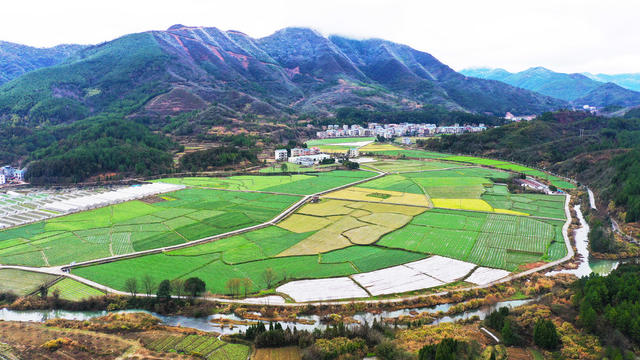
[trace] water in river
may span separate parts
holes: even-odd
[[[576,269],[554,271],[546,273],[549,275],[553,275],[561,273],[569,273],[581,277],[587,276],[592,273],[596,273],[602,275],[606,275],[618,267],[621,261],[617,260],[604,260],[591,258],[589,254],[588,241],[588,235],[590,228],[581,211],[580,205],[575,205],[574,208],[581,226],[581,227],[575,230],[574,233],[577,253],[581,256],[582,260]]]
[[[142,312],[149,313],[159,318],[164,325],[188,327],[210,332],[216,332],[224,334],[235,334],[247,329],[248,325],[238,325],[222,327],[211,322],[212,319],[226,318],[232,320],[243,320],[233,314],[217,314],[206,317],[198,318],[170,315],[162,315],[141,310],[128,310],[127,312]],[[109,314],[105,311],[73,311],[51,310],[36,310],[24,311],[4,309],[0,309],[0,320],[11,321],[43,322],[49,319],[58,318],[73,320],[85,320]],[[390,318],[419,313],[436,313],[441,311],[445,312],[453,305],[443,304],[434,307],[407,309],[384,312],[379,314],[365,313],[357,313],[353,317],[360,324],[367,323],[371,324],[374,320],[379,321]],[[467,311],[457,315],[441,317],[435,323],[442,323],[451,322],[477,316],[482,320],[493,310],[500,307],[508,307],[513,308],[534,301],[532,299],[514,300],[499,302],[494,305]],[[284,328],[288,327],[311,331],[315,329],[325,329],[327,325],[322,323],[319,316],[314,315],[310,316],[301,316],[300,319],[311,320],[314,324],[302,324],[290,322],[279,322]],[[356,323],[349,326],[356,326]]]

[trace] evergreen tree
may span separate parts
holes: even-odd
[[[171,298],[171,286],[170,281],[165,279],[159,284],[157,292],[157,297],[159,301],[169,301]]]
[[[517,343],[517,338],[513,331],[511,322],[508,318],[504,320],[504,324],[501,331],[502,339],[505,345],[509,346],[514,345]]]
[[[187,292],[193,297],[197,297],[200,294],[205,291],[206,287],[206,285],[204,281],[199,278],[195,277],[191,277],[185,281],[184,287]]]
[[[554,350],[559,346],[560,342],[560,338],[557,332],[555,325],[551,320],[545,319],[539,319],[536,323],[534,327],[533,337],[535,344],[545,349],[550,350]]]

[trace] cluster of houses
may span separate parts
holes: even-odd
[[[292,148],[290,156],[287,149],[279,149],[275,150],[275,160],[279,162],[289,162],[304,166],[311,166],[319,163],[325,159],[331,158],[330,156],[321,152],[317,147],[310,148]]]
[[[456,123],[452,126],[438,126],[434,124],[426,124],[404,123],[397,124],[393,123],[389,124],[368,123],[366,127],[358,125],[345,125],[341,126],[337,125],[333,125],[323,126],[323,130],[316,133],[317,138],[350,137],[380,136],[386,138],[392,138],[402,136],[416,136],[420,137],[441,134],[456,134],[468,132],[479,132],[487,129],[484,124],[475,125],[460,125]]]
[[[26,171],[26,169],[16,169],[11,166],[7,165],[0,168],[0,186],[9,183],[19,183],[23,182]]]
[[[515,183],[525,188],[529,188],[538,191],[543,192],[547,194],[553,194],[553,191],[550,190],[549,186],[540,182],[529,176],[525,179],[515,179]]]
[[[315,147],[309,148],[294,148],[290,150],[290,156],[287,149],[279,149],[275,150],[275,160],[278,162],[288,162],[304,166],[310,166],[321,163],[323,160],[331,158],[331,156],[321,152],[319,148]],[[351,148],[343,154],[334,154],[334,156],[339,155],[340,157],[355,158],[359,156],[359,152],[357,148]]]

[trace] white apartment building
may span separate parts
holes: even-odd
[[[286,149],[279,149],[275,150],[275,160],[278,161],[287,161],[288,157],[288,154]]]

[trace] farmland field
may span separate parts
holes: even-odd
[[[10,269],[0,269],[0,291],[5,292],[12,292],[18,295],[26,295],[36,291],[41,285],[49,283],[53,281],[57,278],[56,276],[33,272]]]
[[[254,360],[302,360],[302,354],[297,346],[289,346],[291,347],[273,348],[262,348],[256,349],[255,353],[253,353],[251,359]]]
[[[290,194],[308,195],[375,176],[375,173],[364,171],[354,171],[336,170],[336,171],[317,173],[305,175],[277,176],[256,176],[252,175],[242,176],[234,176],[223,178],[199,177],[173,178],[162,179],[157,181],[200,187],[235,190],[252,191],[278,192]]]
[[[346,137],[337,138],[317,139],[307,141],[306,143],[308,147],[312,147],[320,145],[334,144],[347,143],[351,143],[369,141],[374,141],[377,139],[374,137],[352,137],[350,138]]]
[[[457,263],[468,274],[477,266],[487,267],[476,275],[478,283],[520,269],[523,264],[555,260],[567,255],[561,229],[564,223],[565,196],[537,194],[511,194],[502,182],[514,175],[504,170],[468,165],[498,166],[510,170],[524,170],[513,164],[480,158],[447,156],[444,160],[379,160],[370,166],[392,174],[314,198],[274,225],[183,248],[95,265],[72,268],[72,273],[118,290],[125,290],[125,280],[149,275],[156,284],[165,279],[202,278],[211,293],[230,294],[229,279],[248,279],[247,291],[252,293],[284,286],[287,282],[298,281],[303,290],[295,295],[302,299],[329,299],[333,294],[320,297],[305,293],[304,287],[333,286],[333,280],[314,280],[338,277],[359,277],[364,283],[345,287],[345,292],[360,294],[364,285],[371,294],[385,294],[438,286],[460,279],[462,275],[452,277],[442,268]],[[183,184],[189,188],[137,201],[131,201],[0,231],[0,263],[33,266],[53,266],[174,245],[263,223],[275,217],[307,194],[313,194],[375,176],[373,171],[336,171],[289,175],[247,175],[218,178],[198,177],[163,179],[159,181]],[[96,290],[66,278],[53,286],[65,299],[79,299],[101,294]],[[36,279],[17,292],[35,289],[43,279]],[[244,350],[225,344],[224,350],[240,353]],[[409,277],[395,285],[393,274]],[[273,269],[273,281],[265,278],[265,269]],[[216,350],[214,358],[224,358],[228,353]]]
[[[157,352],[169,352],[189,354],[200,354],[199,358],[207,359],[246,360],[249,353],[249,346],[238,344],[229,344],[222,341],[213,336],[191,335],[183,336],[167,335],[158,338],[145,346]]]
[[[563,226],[561,221],[546,221],[520,216],[466,212],[451,210],[433,209],[417,216],[405,227],[383,237],[377,244],[397,249],[404,249],[429,254],[435,254],[471,262],[479,265],[510,270],[515,270],[520,264],[538,261],[543,259],[556,260],[566,254],[566,248],[561,234],[558,230]]]
[[[320,145],[318,146],[317,146],[321,152],[328,153],[346,153],[349,149],[354,148],[350,146],[336,145]]]
[[[60,265],[178,244],[262,223],[273,218],[300,198],[296,196],[233,192],[205,189],[186,189],[164,195],[168,200],[151,203],[132,201],[52,219],[0,232],[0,264],[36,266]]]
[[[565,196],[558,196],[538,194],[509,194],[487,193],[482,195],[482,199],[495,208],[505,209],[529,214],[535,216],[546,217],[558,219],[565,219],[564,207]]]
[[[384,160],[371,163],[367,163],[366,166],[375,168],[385,172],[415,172],[429,170],[448,168],[465,166],[464,164],[460,164],[438,161],[403,160],[387,161]]]
[[[56,289],[59,293],[60,298],[73,301],[77,301],[86,299],[95,296],[101,296],[105,294],[103,292],[76,281],[69,278],[66,278],[62,280],[57,282],[49,288],[49,294],[52,294]]]
[[[399,149],[395,150],[385,150],[369,151],[376,155],[399,157],[415,158],[422,159],[445,159],[452,155],[420,150]]]
[[[424,255],[386,249],[357,246],[355,250],[349,250],[354,244],[367,245],[409,222],[413,216],[421,213],[426,209],[406,206],[332,200],[323,200],[314,204],[307,204],[296,212],[297,217],[287,219],[278,225],[211,242],[160,254],[151,255],[105,264],[75,269],[74,273],[121,290],[127,278],[149,274],[158,282],[164,279],[184,278],[198,276],[205,280],[210,291],[217,293],[227,293],[226,283],[229,278],[250,278],[255,291],[266,287],[262,274],[266,268],[272,268],[277,274],[277,279],[316,278],[347,275],[380,267],[395,265],[424,257]],[[353,254],[352,260],[344,258]],[[301,230],[296,224],[305,225]]]
[[[313,166],[315,167],[304,167],[300,165],[294,163],[286,162],[287,168],[286,172],[305,172],[318,171],[319,167]],[[274,162],[268,167],[259,170],[260,173],[282,173],[281,163],[276,163]]]
[[[396,146],[391,144],[377,143],[372,143],[360,148],[360,151],[366,153],[370,152],[387,151],[391,151],[402,150],[402,148]]]
[[[429,199],[423,194],[377,189],[366,188],[367,182],[361,186],[348,188],[329,193],[323,196],[330,198],[334,198],[350,200],[369,201],[398,204],[421,206],[427,207],[430,206]]]

